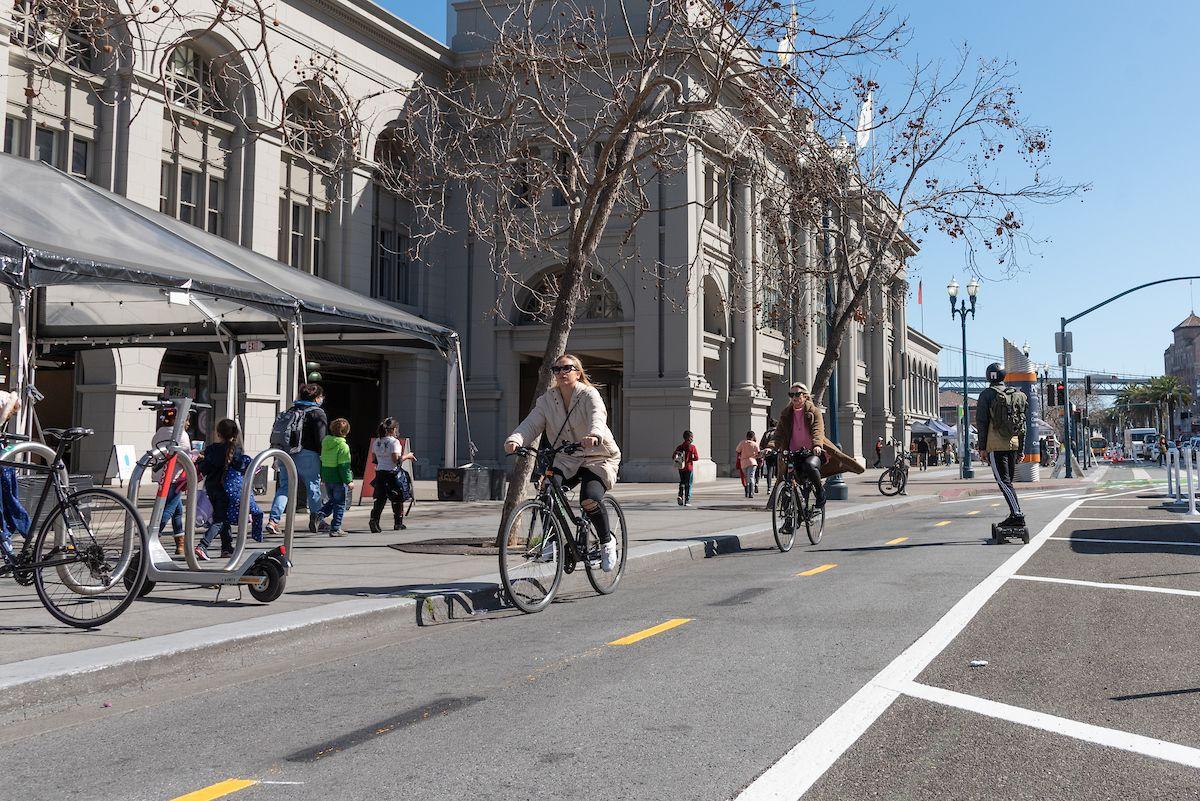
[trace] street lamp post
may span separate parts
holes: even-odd
[[[969,308],[966,299],[959,300],[957,304],[959,285],[953,277],[947,287],[953,319],[956,315],[961,318],[963,375],[963,412],[962,421],[963,455],[961,473],[961,478],[970,479],[974,477],[974,472],[971,466],[971,454],[968,385],[966,338],[966,321],[968,313],[973,319],[975,315],[976,299],[980,285],[974,277],[968,284],[966,289],[969,300]],[[986,432],[981,432],[981,436],[986,436]]]

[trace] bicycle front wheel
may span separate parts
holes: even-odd
[[[890,467],[880,474],[878,481],[878,488],[880,493],[885,496],[893,496],[900,492],[903,483],[898,479],[895,468]]]
[[[780,482],[776,487],[772,505],[772,521],[774,537],[778,548],[781,552],[788,552],[794,545],[799,505],[799,499],[798,494],[794,486],[787,482]]]
[[[585,544],[585,564],[588,580],[598,594],[609,594],[613,592],[622,577],[626,562],[627,544],[627,529],[622,509],[613,497],[606,495],[601,500],[601,506],[607,515],[612,536],[617,548],[617,559],[611,571],[606,573],[600,567],[600,552],[601,548],[598,537],[593,529],[589,524],[587,540]]]
[[[564,569],[564,547],[566,535],[557,517],[538,500],[529,500],[514,509],[505,526],[499,546],[499,563],[502,585],[508,597],[517,608],[526,613],[539,612],[552,602],[562,581]]]
[[[809,541],[813,545],[818,545],[822,537],[825,521],[825,507],[815,507],[814,498],[810,497],[811,488],[808,488],[803,496],[801,514]]]
[[[78,628],[92,628],[109,622],[121,614],[138,595],[145,580],[147,565],[142,555],[147,533],[138,512],[127,499],[110,490],[91,488],[71,493],[47,515],[39,530],[35,543],[33,572],[35,589],[44,606],[59,621]],[[131,580],[125,580],[128,571],[134,571]]]

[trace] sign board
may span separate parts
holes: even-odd
[[[1059,366],[1064,366],[1069,367],[1072,363],[1071,356],[1071,352],[1060,352],[1058,355],[1058,362]]]
[[[1073,352],[1073,332],[1064,332],[1060,331],[1055,333],[1055,352],[1061,354]]]
[[[138,457],[132,445],[114,444],[110,453],[110,458],[105,475],[106,480],[118,479],[121,483],[131,480]]]
[[[368,454],[358,500],[359,505],[365,499],[374,497],[374,488],[372,484],[376,474],[377,467],[371,456],[376,438],[372,436],[368,448]],[[409,439],[404,437],[398,437],[401,447],[402,456],[409,453]],[[409,473],[410,483],[413,479],[411,461],[402,462],[401,468]]]

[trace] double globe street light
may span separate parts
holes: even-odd
[[[952,319],[956,316],[961,317],[962,335],[963,391],[962,396],[962,415],[960,427],[962,434],[962,443],[961,478],[968,479],[975,477],[971,464],[970,421],[968,394],[967,352],[966,343],[966,321],[968,313],[973,318],[975,314],[976,300],[980,285],[974,276],[965,288],[969,299],[969,308],[966,299],[958,300],[959,285],[954,277],[947,286],[952,315]]]

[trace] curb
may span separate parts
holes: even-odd
[[[335,602],[314,607],[7,664],[0,669],[0,725],[20,722],[86,705],[99,705],[97,698],[133,697],[165,681],[179,682],[188,676],[212,670],[236,670],[317,648],[326,649],[391,633],[401,628],[444,624],[507,608],[501,603],[498,574],[491,573],[411,592],[403,596],[382,596]],[[654,542],[629,549],[628,565],[638,571],[652,570],[774,544],[770,523],[743,527],[689,539]],[[878,501],[839,513],[835,509],[827,515],[826,530],[889,515],[901,510],[936,504],[942,499],[936,495],[919,495]]]

